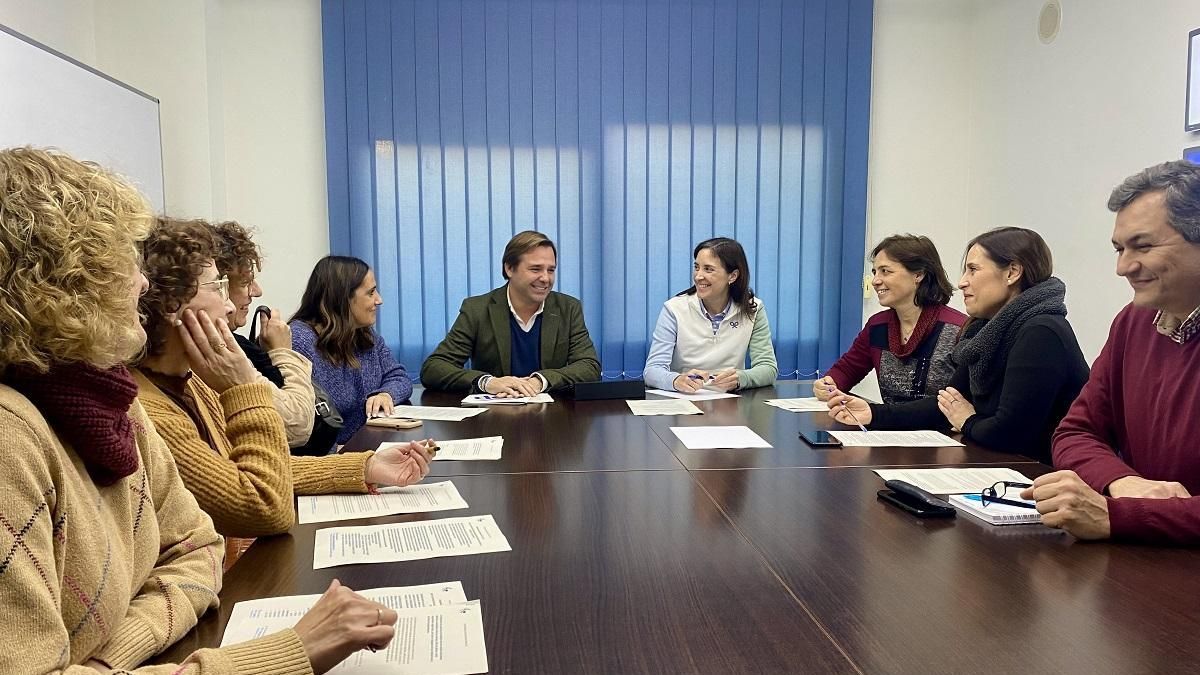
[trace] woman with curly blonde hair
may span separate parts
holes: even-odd
[[[418,482],[428,473],[429,452],[421,442],[389,446],[378,451],[319,456],[290,456],[282,419],[275,408],[270,383],[261,378],[232,335],[225,317],[236,310],[228,296],[228,277],[220,276],[215,261],[218,246],[213,230],[206,222],[160,218],[144,243],[144,266],[151,288],[141,299],[142,318],[148,334],[148,350],[135,371],[141,401],[172,451],[184,481],[223,535],[244,537],[263,536],[288,531],[296,520],[293,494],[367,493],[379,486],[403,486]]]
[[[146,337],[138,320],[138,298],[148,287],[139,267],[137,248],[152,221],[145,200],[128,184],[100,168],[51,151],[19,148],[0,151],[0,372],[0,445],[6,452],[5,470],[0,473],[0,550],[12,552],[0,568],[0,613],[7,623],[0,635],[0,672],[61,672],[74,675],[132,669],[181,638],[216,602],[221,583],[222,538],[181,481],[169,451],[137,399],[137,386],[123,363],[140,352]],[[269,669],[276,674],[323,672],[361,648],[389,642],[397,614],[334,583],[323,599],[295,627],[237,646],[196,651],[183,664],[136,669],[140,673],[230,673]]]

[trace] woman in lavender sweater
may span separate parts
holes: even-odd
[[[412,393],[413,385],[403,365],[397,362],[383,340],[374,330],[378,306],[383,304],[373,272],[364,261],[354,257],[328,256],[318,261],[307,283],[299,309],[290,320],[294,350],[313,362],[313,380],[326,390],[343,418],[344,425],[336,440],[338,444],[344,443],[363,426],[370,415],[391,413],[395,405],[407,402]]]

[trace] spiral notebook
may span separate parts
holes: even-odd
[[[1023,508],[1004,504],[992,503],[983,505],[979,494],[956,494],[948,496],[948,501],[961,511],[993,525],[1036,524],[1040,522],[1040,514],[1034,509]]]

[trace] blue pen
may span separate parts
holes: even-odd
[[[715,379],[715,376],[711,375],[711,374],[706,377],[694,374],[689,374],[687,378],[694,380],[702,380],[711,381]]]

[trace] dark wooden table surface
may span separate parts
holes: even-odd
[[[865,673],[1139,673],[1200,672],[1200,556],[1194,551],[1081,542],[1064,533],[1037,525],[991,526],[962,514],[951,520],[921,520],[877,500],[880,481],[869,468],[783,469],[768,471],[699,471],[692,474],[734,524],[762,552],[788,589],[828,631],[833,639]],[[1051,469],[1038,464],[1011,464],[1013,468],[1033,478]]]
[[[823,413],[789,413],[761,403],[767,398],[805,396],[806,384],[780,383],[739,398],[702,402],[703,417],[634,417],[622,401],[571,402],[493,410],[461,423],[430,423],[415,432],[363,431],[347,447],[358,448],[403,438],[505,436],[503,460],[435,463],[435,475],[452,476],[469,510],[295,527],[289,535],[260,539],[226,575],[221,608],[159,660],[179,659],[196,648],[216,645],[234,603],[245,599],[321,592],[335,576],[355,589],[461,580],[469,598],[482,600],[489,664],[493,673],[766,673],[789,672],[938,673],[1147,673],[1200,671],[1200,551],[1087,543],[1039,526],[991,527],[963,515],[951,521],[920,521],[878,501],[874,494],[882,485],[869,466],[1007,465],[1033,477],[1050,469],[1022,458],[976,448],[852,448],[814,451],[794,436],[800,428],[830,426]],[[314,531],[320,527],[492,513],[513,546],[513,552],[312,570]],[[746,424],[776,446],[770,450],[689,451],[676,441],[669,426]],[[423,404],[454,405],[462,396],[424,394]]]

